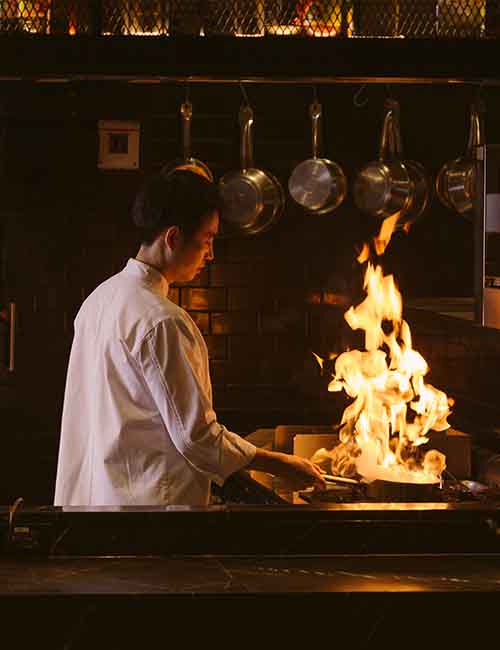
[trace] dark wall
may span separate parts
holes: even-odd
[[[72,322],[81,302],[99,282],[120,269],[139,246],[129,218],[130,204],[144,176],[179,155],[179,107],[185,88],[174,84],[135,85],[122,83],[41,84],[13,82],[2,87],[3,122],[6,135],[3,161],[1,213],[6,240],[7,295],[18,305],[17,372],[0,387],[0,397],[10,457],[16,458],[19,468],[29,459],[28,484],[45,486],[29,492],[30,499],[49,500],[51,496],[66,366],[72,337]],[[239,432],[286,422],[328,422],[338,417],[345,404],[343,396],[328,394],[311,351],[324,355],[356,343],[343,320],[345,305],[360,297],[361,277],[355,249],[374,234],[379,224],[355,210],[350,193],[344,204],[329,216],[308,216],[289,199],[282,220],[268,233],[248,239],[223,234],[216,243],[216,262],[191,285],[173,288],[171,298],[190,311],[205,336],[210,350],[216,407],[221,421]],[[317,87],[324,112],[324,154],[340,163],[349,178],[349,190],[357,168],[377,156],[384,100],[388,92],[401,101],[402,140],[406,156],[422,163],[433,180],[442,163],[463,153],[467,139],[469,104],[475,93],[469,86],[369,85],[359,93],[360,86],[340,84]],[[442,207],[433,196],[425,215],[408,234],[397,233],[383,261],[385,269],[394,273],[405,297],[472,295],[472,224]],[[255,164],[275,173],[285,186],[294,165],[311,154],[307,106],[313,95],[311,87],[262,84],[245,87],[255,113]],[[237,116],[242,94],[237,85],[209,84],[190,87],[193,109],[193,152],[208,163],[217,177],[239,165]],[[141,121],[141,170],[133,173],[97,170],[97,119],[131,119]],[[500,142],[500,89],[483,89],[487,110],[486,132],[489,142]]]

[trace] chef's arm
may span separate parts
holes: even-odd
[[[318,467],[306,459],[293,455],[277,452],[269,451],[261,448],[257,448],[255,455],[247,466],[248,469],[254,469],[278,476],[287,481],[294,489],[299,490],[314,486],[320,489],[326,489],[326,484]]]
[[[204,359],[204,351],[200,349],[193,334],[182,319],[165,319],[145,337],[140,350],[139,362],[146,381],[172,440],[177,449],[192,466],[221,486],[228,476],[244,467],[256,469],[281,477],[297,490],[316,485],[323,488],[325,484],[318,468],[309,461],[296,456],[260,449],[218,423],[212,406],[209,385],[201,370]]]

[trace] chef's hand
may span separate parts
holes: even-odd
[[[305,489],[310,487],[314,487],[319,490],[326,490],[326,483],[322,475],[321,469],[315,464],[308,460],[295,455],[270,451],[258,448],[254,458],[247,467],[270,473],[283,479],[296,491]]]
[[[303,490],[312,487],[318,490],[325,490],[327,486],[319,466],[304,458],[294,455],[288,455],[287,458],[288,465],[281,477],[289,483],[294,490]]]

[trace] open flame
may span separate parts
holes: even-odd
[[[381,267],[369,262],[369,246],[365,244],[357,261],[368,263],[364,279],[365,299],[358,306],[350,308],[344,316],[351,328],[365,330],[365,351],[353,350],[344,352],[336,358],[334,375],[328,387],[329,391],[345,391],[354,401],[344,410],[340,432],[340,443],[327,453],[331,460],[333,474],[348,476],[357,473],[369,480],[380,479],[399,482],[428,483],[438,482],[445,467],[445,456],[434,449],[423,453],[418,447],[427,442],[432,431],[442,431],[450,427],[447,420],[453,401],[443,392],[424,382],[424,377],[429,369],[425,359],[413,348],[409,325],[402,317],[402,298],[392,275],[384,275]],[[389,242],[398,218],[399,213],[385,220],[373,244],[378,255],[383,253]],[[320,454],[314,461],[325,460],[325,449]]]

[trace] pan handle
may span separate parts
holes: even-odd
[[[249,105],[242,105],[240,109],[239,118],[241,130],[241,168],[243,171],[253,167],[253,146],[251,130],[254,118],[253,111]]]
[[[310,105],[310,115],[312,123],[312,148],[313,158],[318,158],[320,149],[321,128],[321,124],[322,108],[321,104],[316,101]]]
[[[403,150],[401,137],[400,122],[400,108],[399,103],[395,100],[391,100],[393,104],[393,144],[394,158],[399,159],[402,155],[402,150]]]
[[[483,144],[484,119],[483,115],[484,111],[484,107],[481,102],[473,105],[472,104],[470,116],[470,126],[469,135],[466,153],[466,157],[472,158],[475,156],[474,151],[476,147]]]
[[[181,106],[182,127],[183,135],[183,153],[184,161],[189,161],[191,157],[191,129],[192,109],[192,105],[190,101],[185,101]]]
[[[383,127],[381,137],[379,155],[379,160],[394,160],[400,157],[402,149],[399,120],[399,104],[396,100],[388,99],[385,103],[385,114]]]

